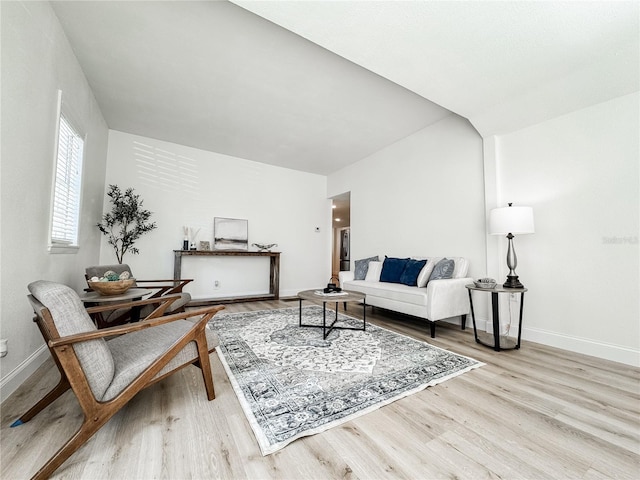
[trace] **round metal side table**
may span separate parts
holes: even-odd
[[[492,348],[496,351],[511,349],[520,349],[521,335],[523,314],[524,294],[527,290],[526,288],[506,288],[501,286],[497,286],[491,289],[476,287],[473,283],[465,286],[468,290],[472,318],[474,330],[474,334],[476,342],[488,347]],[[499,300],[498,296],[502,293],[520,293],[519,323],[518,330],[517,343],[510,337],[502,336],[503,342],[501,345],[499,313]],[[477,291],[491,293],[492,316],[493,324],[493,343],[486,339],[489,335],[482,332],[479,334],[477,330],[474,309],[472,291]]]

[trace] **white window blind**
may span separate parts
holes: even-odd
[[[78,246],[79,215],[80,205],[83,147],[83,140],[62,114],[60,120],[56,166],[51,228],[51,246]]]

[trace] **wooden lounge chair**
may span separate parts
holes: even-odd
[[[28,286],[30,292],[29,299],[36,315],[35,319],[61,375],[59,384],[11,426],[20,425],[30,420],[71,387],[84,414],[84,420],[78,431],[55,453],[35,475],[33,479],[46,479],[142,389],[191,364],[201,368],[208,399],[213,400],[215,396],[209,356],[217,344],[216,336],[205,325],[223,306],[217,306],[163,316],[164,312],[178,296],[167,297],[147,318],[140,322],[98,330],[89,317],[89,313],[121,308],[126,305],[108,305],[85,309],[78,295],[67,286],[47,281],[36,281]],[[147,299],[127,303],[127,307],[146,305],[159,300]]]

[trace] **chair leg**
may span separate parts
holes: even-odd
[[[199,356],[198,366],[199,366],[202,372],[208,399],[209,401],[215,399],[215,393],[208,350],[207,347],[206,337],[201,340],[196,342]],[[204,338],[204,331],[202,336]]]
[[[64,393],[71,388],[66,376],[62,375],[58,384],[30,409],[11,425],[11,427],[16,427],[27,422],[37,415],[41,411],[52,403]]]
[[[430,334],[431,338],[435,338],[435,328],[436,326],[434,321],[429,321],[430,327]]]
[[[461,316],[461,329],[464,330],[466,329],[466,325],[467,315],[465,314]]]
[[[76,433],[69,439],[65,445],[58,450],[32,478],[31,480],[46,480],[74,453],[87,441],[115,414],[117,410],[115,410],[105,417],[107,418],[102,418],[98,421],[94,421],[85,417],[83,423]]]

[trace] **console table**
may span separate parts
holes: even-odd
[[[522,321],[523,315],[524,293],[528,290],[525,288],[506,288],[501,286],[497,286],[491,289],[476,287],[473,283],[465,286],[468,289],[471,313],[474,327],[474,334],[476,342],[492,348],[496,351],[508,349],[519,349],[521,341]],[[504,342],[501,346],[498,295],[502,293],[515,294],[520,293],[519,324],[517,342],[515,343],[509,338],[503,338]],[[491,293],[492,314],[493,326],[493,343],[483,339],[477,330],[473,305],[472,291],[478,291]]]
[[[190,306],[198,306],[225,303],[233,303],[250,301],[279,300],[279,274],[280,252],[257,252],[238,250],[174,250],[174,279],[181,279],[182,257],[187,256],[199,256],[208,257],[231,256],[254,257],[270,257],[270,271],[269,294],[240,296],[202,300],[194,300],[189,303]]]

